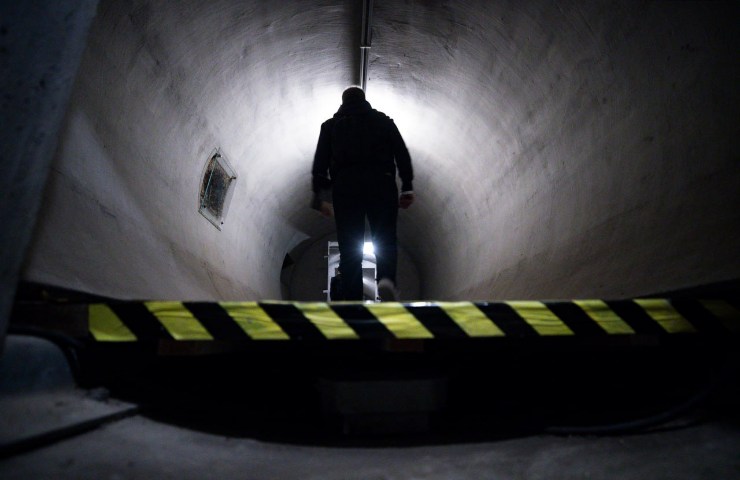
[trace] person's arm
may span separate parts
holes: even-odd
[[[331,181],[328,174],[331,158],[330,129],[325,122],[321,127],[321,129],[312,167],[312,191],[315,193],[312,201],[312,207],[321,213],[324,217],[329,217],[333,216],[333,209],[330,198]]]
[[[321,127],[321,129],[312,167],[312,189],[314,193],[318,193],[323,190],[327,190],[331,188],[331,182],[329,178],[328,172],[330,165],[331,157],[330,128],[327,121]]]
[[[399,207],[403,209],[407,208],[413,203],[415,198],[413,190],[413,169],[409,153],[404,141],[395,123],[391,121],[393,138],[394,136],[393,144],[395,161],[402,184],[401,187],[401,193],[399,201]]]

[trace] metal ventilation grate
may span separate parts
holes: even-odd
[[[237,177],[234,171],[227,161],[217,148],[209,157],[204,169],[201,184],[199,200],[199,212],[217,228],[220,230],[227,212],[230,199],[233,194],[233,184]]]

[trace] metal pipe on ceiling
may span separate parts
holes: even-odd
[[[373,0],[363,0],[363,9],[362,28],[360,44],[360,87],[367,93],[368,70],[369,64],[369,52],[371,47],[372,33],[372,18]]]

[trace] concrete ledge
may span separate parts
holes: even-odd
[[[14,454],[89,430],[103,423],[127,416],[137,411],[137,406],[109,400],[104,390],[88,392],[77,389],[67,358],[59,346],[48,340],[22,335],[9,335],[6,340],[6,348],[0,360],[0,435],[0,458]]]
[[[92,398],[86,391],[75,390],[19,395],[0,398],[0,440],[0,458],[31,449],[90,430],[102,424],[134,414],[139,410],[135,405],[109,400],[102,401]]]
[[[25,335],[9,335],[6,339],[5,349],[0,361],[0,396],[4,397],[10,395],[25,394],[75,388],[75,383],[69,363],[62,349],[49,340]]]

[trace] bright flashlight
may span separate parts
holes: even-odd
[[[363,249],[363,254],[370,255],[374,255],[374,246],[372,242],[364,242]]]

